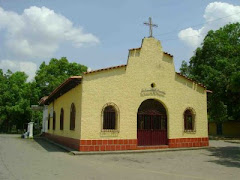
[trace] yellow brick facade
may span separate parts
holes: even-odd
[[[84,75],[82,85],[83,85],[82,112],[82,127],[81,137],[84,139],[100,139],[104,137],[113,138],[137,138],[137,112],[140,105],[145,99],[155,99],[163,103],[167,109],[168,119],[168,138],[195,137],[207,137],[207,119],[206,90],[194,83],[176,74],[175,72],[173,60],[170,56],[163,53],[161,45],[159,41],[153,38],[145,38],[143,41],[142,48],[138,50],[130,50],[128,63],[126,67]],[[101,112],[104,105],[110,102],[116,103],[120,111],[120,129],[119,133],[101,133]],[[183,114],[186,108],[190,107],[194,109],[196,113],[196,133],[188,133],[184,132],[184,125]],[[142,90],[151,88],[151,83],[155,83],[157,89],[166,93],[164,96],[158,96],[154,95],[144,96],[140,95]]]
[[[163,52],[160,41],[153,38],[144,38],[142,42],[141,48],[130,50],[126,66],[91,73],[87,73],[83,75],[81,84],[55,100],[49,105],[49,109],[54,106],[56,113],[56,129],[54,132],[50,126],[49,133],[66,137],[71,137],[77,139],[91,140],[92,139],[137,139],[137,116],[138,108],[144,100],[150,99],[154,99],[162,103],[166,109],[167,113],[168,133],[168,139],[179,138],[195,138],[208,136],[207,113],[207,108],[206,89],[203,87],[175,73],[173,58],[168,54]],[[108,103],[112,103],[116,105],[119,111],[119,118],[118,131],[112,132],[106,132],[102,131],[102,113],[103,107]],[[183,113],[188,108],[192,108],[196,114],[195,119],[195,132],[184,132],[184,120]],[[70,106],[73,101],[76,106],[76,128],[74,132],[69,129]],[[60,109],[64,107],[64,131],[59,130],[59,125]],[[144,91],[149,90],[152,92],[153,88],[162,93],[144,93]],[[152,83],[156,84],[154,88],[150,87]]]

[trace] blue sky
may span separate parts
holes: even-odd
[[[208,30],[212,29],[216,29],[230,22],[240,22],[240,0],[234,0],[222,1],[200,0],[130,0],[113,1],[107,0],[98,1],[94,0],[85,1],[77,0],[0,0],[0,68],[6,70],[8,68],[14,71],[18,70],[25,71],[32,78],[37,68],[43,60],[47,62],[53,57],[58,58],[65,56],[72,62],[74,61],[86,65],[92,69],[96,69],[123,64],[127,63],[128,49],[140,47],[142,38],[148,37],[148,27],[142,24],[151,16],[153,21],[159,27],[153,29],[153,36],[161,41],[164,50],[174,56],[175,66],[176,71],[178,71],[182,60],[188,60],[193,54],[193,52],[201,43]]]

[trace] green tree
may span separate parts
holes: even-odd
[[[210,30],[204,39],[202,46],[196,49],[195,54],[190,60],[188,66],[185,61],[182,63],[181,72],[191,78],[206,85],[208,89],[214,92],[208,96],[208,104],[210,121],[215,121],[236,120],[240,120],[240,53],[240,26],[239,22],[234,24],[229,24],[215,31]]]
[[[0,69],[0,126],[3,124],[6,118],[6,115],[2,112],[4,112],[4,102],[3,93],[7,90],[6,85],[7,85],[6,80],[6,78],[4,74],[3,73],[2,69]]]
[[[36,72],[35,81],[31,82],[27,82],[27,75],[23,72],[17,72],[13,73],[9,70],[4,74],[1,68],[0,71],[0,131],[11,132],[12,127],[16,127],[18,129],[23,129],[24,125],[30,121],[33,120],[33,121],[41,124],[41,112],[32,112],[31,105],[38,104],[39,99],[44,96],[48,95],[58,86],[65,80],[71,76],[77,75],[81,75],[82,73],[87,71],[87,67],[83,65],[75,63],[71,63],[64,57],[60,59],[51,59],[48,65],[44,62],[40,65],[40,69]]]
[[[24,73],[22,72],[18,72],[12,73],[9,69],[6,74],[3,74],[2,69],[0,72],[0,80],[1,78],[0,85],[1,88],[0,93],[0,126],[3,131],[7,132],[11,131],[11,130],[14,125],[18,129],[23,129],[24,124],[25,124],[30,121],[31,117],[30,98],[31,94],[29,93],[31,90],[29,85],[30,84],[26,82],[28,76]]]
[[[58,59],[52,58],[50,61],[48,65],[44,62],[40,65],[39,69],[36,74],[35,78],[36,82],[35,86],[40,90],[39,95],[40,98],[44,96],[48,95],[56,88],[65,80],[71,76],[80,75],[82,75],[82,73],[87,71],[87,67],[83,65],[75,63],[71,63],[64,57],[60,58],[62,59]]]
[[[184,60],[183,60],[180,68],[180,72],[184,75],[186,76],[190,76],[189,71],[188,65],[186,61]]]

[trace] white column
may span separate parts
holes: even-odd
[[[43,108],[43,112],[42,127],[42,132],[47,132],[48,126],[47,128],[48,124],[48,106],[46,105],[45,104]]]
[[[28,128],[29,138],[33,138],[33,122],[29,122],[28,124]]]

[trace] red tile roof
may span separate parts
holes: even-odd
[[[210,90],[206,90],[207,93],[214,93]]]
[[[53,100],[59,97],[67,92],[81,83],[82,77],[83,76],[72,76],[66,80],[60,85],[48,96],[46,96],[40,99],[39,103],[40,105],[47,104],[51,103]],[[125,67],[128,65],[118,65],[120,66],[116,66],[100,69],[88,72],[83,73],[85,74],[89,74],[91,73],[98,72],[107,70],[116,69],[121,67]],[[195,83],[204,88],[207,88],[204,85],[193,80],[178,72],[175,73],[180,76],[185,78],[186,79]],[[206,90],[209,92],[211,92],[212,91]]]
[[[140,50],[142,48],[140,47],[138,48],[133,48],[129,49],[129,51],[132,50]]]
[[[164,54],[169,55],[171,57],[172,57],[174,56],[169,53],[165,52],[164,53]]]
[[[89,74],[97,72],[99,72],[107,70],[116,69],[121,67],[125,67],[128,65],[118,65],[120,66],[116,66],[105,68],[99,69],[87,72],[84,72],[84,74]],[[175,73],[185,78],[186,79],[195,83],[202,87],[206,88],[206,86],[204,86],[204,85],[193,80],[184,75],[180,74],[182,73],[177,72]],[[171,57],[171,54],[165,53],[166,54],[170,55]]]
[[[193,80],[194,79],[189,78],[186,76],[178,72],[176,72],[176,74],[181,76],[182,77],[183,77],[188,80],[193,82],[204,88],[206,88],[206,86]]]
[[[73,76],[71,77],[66,80],[61,84],[53,91],[51,93],[44,101],[43,103],[45,104],[49,104],[50,103],[55,99],[59,97],[67,92],[78,85],[79,84],[80,84],[82,77],[83,76]]]
[[[40,104],[38,105],[44,105],[45,102],[48,97],[49,96],[45,96],[41,98],[38,103]]]
[[[84,74],[88,74],[102,71],[108,70],[115,69],[123,67],[124,67],[128,66],[125,64],[123,65],[116,66],[105,68],[99,69],[87,72],[84,72]]]
[[[82,76],[72,76],[66,80],[60,85],[48,96],[46,96],[40,99],[39,104],[46,104],[52,102],[52,101],[76,86],[81,83]],[[84,72],[84,74],[90,74],[92,73],[104,71],[108,70],[115,69],[128,66],[125,64],[122,65],[114,66],[106,68],[99,69],[87,72]],[[183,77],[188,80],[193,82],[204,88],[206,88],[206,86],[191,79],[180,73],[177,72],[175,73],[182,77]],[[140,50],[141,48],[140,46],[139,48],[134,48],[128,50]],[[166,52],[163,52],[163,53],[172,57],[174,56]],[[209,89],[208,92],[210,92]]]

